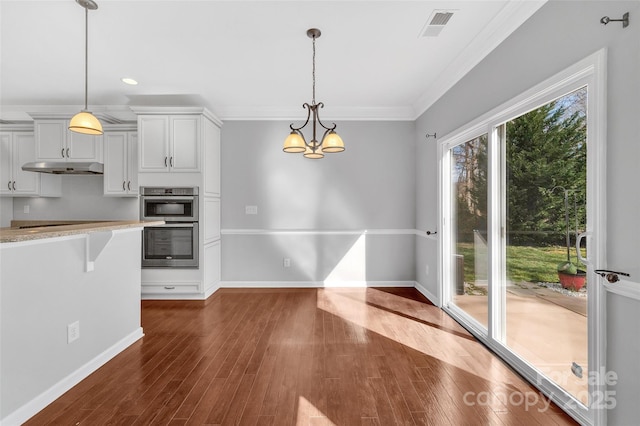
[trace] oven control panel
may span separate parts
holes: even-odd
[[[152,196],[185,196],[198,195],[198,187],[141,187],[140,189],[141,195]]]

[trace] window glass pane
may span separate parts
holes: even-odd
[[[586,404],[588,391],[587,374],[587,328],[586,267],[577,260],[575,245],[576,234],[584,231],[586,220],[586,108],[587,89],[583,88],[529,112],[506,123],[505,169],[506,177],[506,230],[505,234],[506,256],[506,343],[508,347],[581,401]]]
[[[451,149],[452,166],[451,171],[452,192],[451,190],[452,233],[451,290],[453,303],[464,310],[486,328],[488,321],[487,254],[487,174],[488,161],[487,156],[488,138],[485,134]]]

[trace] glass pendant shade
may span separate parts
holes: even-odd
[[[311,159],[320,159],[324,157],[324,155],[322,151],[322,149],[319,145],[316,149],[315,152],[309,147],[307,146],[304,154],[304,157]]]
[[[340,136],[334,131],[330,131],[325,137],[322,144],[322,151],[326,153],[336,153],[341,152],[345,150],[344,144]]]
[[[306,151],[307,149],[306,145],[302,137],[296,132],[292,131],[289,135],[285,140],[284,144],[283,151],[289,153],[301,153]]]
[[[69,130],[80,133],[94,135],[102,135],[103,131],[102,126],[99,120],[92,114],[88,111],[81,111],[72,118],[69,125]]]

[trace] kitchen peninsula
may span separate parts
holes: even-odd
[[[102,222],[68,222],[12,223],[13,227],[0,229],[0,374],[2,378],[0,389],[1,424],[17,424],[22,423],[88,375],[143,336],[140,320],[141,270],[140,265],[142,227],[160,224],[164,222],[106,221]]]

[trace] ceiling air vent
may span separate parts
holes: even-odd
[[[421,32],[421,37],[435,37],[439,35],[442,30],[452,17],[454,13],[451,11],[435,10],[432,14]]]

